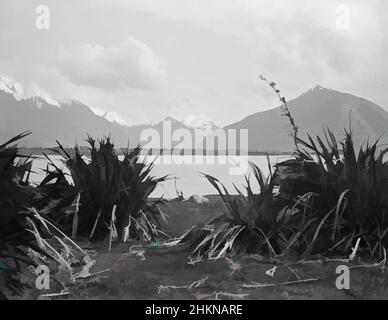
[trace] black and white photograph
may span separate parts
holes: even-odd
[[[262,300],[388,300],[388,1],[382,0],[46,0],[0,0],[0,300],[122,300],[144,303],[136,309],[148,319],[221,315],[231,317],[248,317],[247,302]]]

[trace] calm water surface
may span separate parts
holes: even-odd
[[[222,181],[231,193],[236,193],[234,189],[233,184],[242,189],[245,184],[244,174],[250,173],[248,161],[252,162],[259,166],[265,175],[268,175],[269,170],[266,156],[243,156],[239,157],[213,156],[162,156],[157,159],[153,170],[152,175],[157,177],[167,175],[171,175],[171,179],[158,186],[151,196],[158,197],[163,195],[167,198],[172,198],[176,197],[175,184],[175,179],[178,189],[187,197],[197,194],[204,195],[217,193],[214,189],[202,174],[203,173],[208,174]],[[46,168],[48,162],[44,157],[40,157],[33,162],[33,173],[30,180],[34,183],[39,183],[44,178],[45,174],[43,170]],[[290,157],[282,155],[280,156],[270,156],[270,161],[272,165],[285,160]],[[65,168],[59,156],[49,156],[59,168]],[[155,160],[153,157],[145,157],[143,160],[147,162]]]

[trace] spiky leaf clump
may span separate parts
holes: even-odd
[[[15,143],[31,133],[27,132],[15,137],[0,146],[0,298],[7,298],[11,295],[21,295],[24,289],[28,286],[20,281],[19,275],[28,266],[36,267],[40,263],[56,262],[66,264],[70,267],[70,263],[54,248],[56,244],[49,244],[48,240],[55,239],[59,246],[65,245],[67,251],[75,257],[70,246],[66,245],[60,231],[40,214],[34,207],[41,203],[45,196],[36,188],[28,183],[32,165],[32,158],[21,155]],[[61,239],[53,234],[52,229],[58,232]],[[46,258],[47,262],[42,262],[42,257]]]
[[[316,142],[309,136],[307,142],[298,138],[299,147],[294,157],[275,166],[275,172],[266,180],[257,166],[251,165],[255,178],[259,186],[257,193],[253,191],[248,178],[245,196],[236,188],[238,195],[233,197],[224,186],[215,178],[206,176],[210,183],[215,187],[226,207],[226,214],[216,218],[200,231],[195,234],[190,233],[184,240],[192,244],[191,249],[194,255],[210,258],[219,258],[227,253],[238,254],[247,252],[273,256],[308,256],[314,254],[329,256],[347,256],[358,241],[357,254],[363,257],[379,259],[385,257],[385,250],[388,246],[388,164],[384,159],[388,149],[378,151],[378,142],[360,148],[358,153],[354,150],[352,134],[346,131],[344,142],[338,143],[331,131],[327,130],[325,134],[326,143],[321,137],[317,137]]]
[[[46,189],[55,194],[59,201],[68,205],[74,202],[75,197],[79,193],[78,210],[77,235],[89,238],[94,241],[101,241],[105,239],[114,227],[119,240],[124,240],[130,237],[143,237],[148,241],[153,241],[159,231],[157,227],[159,223],[157,216],[160,212],[158,206],[160,200],[152,201],[148,198],[159,183],[163,182],[167,177],[156,178],[150,175],[154,164],[146,164],[140,160],[141,149],[138,147],[133,150],[123,149],[122,160],[117,154],[109,136],[97,142],[90,136],[87,140],[90,146],[90,159],[84,156],[78,148],[74,148],[74,153],[70,154],[59,144],[58,152],[63,158],[65,165],[69,169],[73,185],[68,184],[62,171],[57,168],[49,173],[46,180],[42,182],[41,187]],[[64,210],[63,205],[57,205],[57,212],[52,216],[70,235],[74,230],[74,210]]]
[[[298,138],[299,148],[294,159],[276,165],[280,187],[280,197],[290,201],[299,195],[309,192],[316,194],[311,219],[315,219],[314,243],[309,247],[312,252],[339,254],[348,252],[358,238],[362,238],[360,249],[366,255],[377,257],[383,257],[383,248],[388,246],[388,215],[388,163],[384,160],[388,149],[381,150],[378,146],[378,141],[370,145],[369,143],[362,147],[356,153],[351,132],[345,131],[344,141],[338,143],[333,133],[328,128],[324,134],[324,139],[318,136],[315,140],[309,135],[307,141]]]

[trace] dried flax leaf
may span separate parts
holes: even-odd
[[[209,275],[208,275],[203,278],[199,280],[192,282],[191,284],[179,286],[171,285],[160,285],[158,289],[158,294],[160,294],[163,292],[165,292],[171,289],[175,290],[180,289],[186,289],[190,290],[191,289],[203,287],[209,277]]]
[[[109,243],[109,253],[111,250],[111,246],[113,241],[117,239],[118,235],[115,224],[116,220],[115,212],[116,212],[117,205],[114,205],[112,211],[110,223]]]
[[[76,208],[74,214],[72,228],[72,239],[76,239],[77,235],[78,226],[79,220],[78,213],[79,215],[79,207],[80,197],[81,197],[80,193],[78,193],[76,199]]]
[[[236,294],[228,292],[217,292],[211,295],[215,295],[215,300],[219,300],[220,296],[224,296],[228,298],[235,299],[241,299],[241,300],[249,296],[249,294]]]
[[[244,288],[252,288],[250,289],[259,288],[263,288],[272,287],[283,286],[299,284],[313,283],[324,279],[312,278],[310,279],[305,279],[280,283],[268,283],[270,284],[253,282],[250,284],[242,284],[241,287]]]
[[[89,238],[92,238],[94,234],[97,227],[98,222],[102,213],[101,209],[100,209],[96,218],[92,229],[90,234]]]
[[[40,215],[38,213],[34,216],[40,217],[43,221],[57,232],[63,237],[63,240],[66,240],[70,242],[73,246],[75,248],[80,251],[83,255],[87,255],[87,254],[82,248],[66,235],[52,223],[48,220],[44,218]]]
[[[33,234],[34,235],[40,249],[44,250],[45,249],[45,245],[43,240],[34,222],[28,217],[26,217],[26,219],[27,223],[31,226],[32,230],[28,229],[26,230],[29,232]]]
[[[352,248],[352,252],[351,255],[350,255],[348,260],[351,261],[353,261],[357,253],[357,249],[358,250],[361,239],[362,238],[358,238],[358,239],[354,248]]]

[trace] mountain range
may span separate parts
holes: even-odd
[[[372,102],[360,97],[350,94],[324,88],[318,85],[315,88],[311,89],[292,100],[287,103],[299,129],[299,137],[306,138],[307,133],[312,136],[321,135],[326,128],[330,128],[339,141],[343,138],[345,129],[351,129],[357,146],[380,139],[380,144],[384,144],[388,143],[388,112],[383,109]],[[247,117],[240,121],[232,124],[225,127],[225,129],[247,129],[249,132],[249,150],[282,151],[293,150],[293,140],[290,136],[292,132],[287,118],[281,116],[281,107],[256,113]]]
[[[157,123],[128,126],[106,113],[100,114],[95,113],[92,108],[80,102],[72,100],[64,101],[59,101],[40,90],[36,90],[33,94],[26,95],[21,84],[4,77],[0,77],[0,142],[27,130],[34,132],[22,142],[22,147],[54,147],[56,139],[64,145],[71,147],[76,143],[80,145],[85,145],[84,141],[88,134],[94,137],[100,137],[111,134],[117,146],[134,146],[139,144],[142,132],[157,132],[163,140],[163,128],[168,122],[172,132],[182,129],[193,137],[198,130],[208,137],[221,128],[204,115],[193,116],[181,121],[169,117]],[[381,143],[388,143],[388,139],[385,133],[388,127],[388,114],[385,110],[368,100],[349,94],[317,86],[289,102],[289,107],[303,136],[307,133],[314,135],[321,134],[324,127],[328,127],[339,137],[343,137],[344,129],[351,125],[355,139],[358,144],[365,142],[368,138],[372,141],[381,137]],[[235,123],[226,126],[222,129],[248,130],[248,146],[250,151],[286,152],[293,150],[293,142],[290,136],[290,128],[287,118],[281,116],[281,107],[253,114]]]

